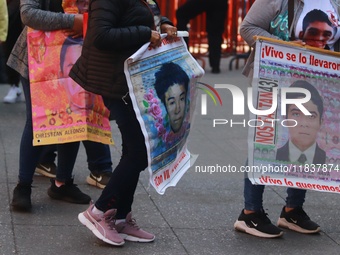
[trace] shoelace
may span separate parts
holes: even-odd
[[[130,225],[134,228],[136,229],[140,229],[140,228],[137,224],[135,219],[133,218],[130,219],[130,220],[126,222],[126,223]]]
[[[105,222],[109,227],[111,230],[115,230],[115,223],[116,221],[113,215],[109,215],[111,216],[106,216],[105,218]]]
[[[271,223],[271,222],[268,216],[268,213],[264,212],[266,211],[261,210],[260,212],[256,213],[258,219],[259,219],[265,223]]]

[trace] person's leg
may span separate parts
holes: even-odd
[[[40,158],[39,161],[41,164],[45,164],[53,162],[55,162],[55,160],[57,156],[56,152],[57,150],[57,145],[53,144],[51,145],[45,145]]]
[[[20,1],[15,0],[13,1],[8,1],[9,19],[9,25],[8,34],[5,44],[4,42],[5,54],[5,61],[6,63],[14,46],[23,28],[20,17],[20,12],[19,8],[20,4]],[[6,66],[6,72],[8,80],[8,84],[11,86],[7,94],[4,98],[4,103],[14,103],[22,101],[21,99],[22,91],[19,85],[20,77],[19,73],[8,66]]]
[[[85,148],[87,156],[88,167],[91,172],[89,176],[88,175],[86,180],[88,184],[101,188],[104,188],[107,184],[112,174],[112,165],[111,154],[109,145],[91,141],[82,141]]]
[[[185,3],[178,7],[176,11],[177,26],[178,30],[187,30],[187,26],[190,20],[194,18],[200,14],[206,11],[209,6],[209,1],[205,0],[187,0]]]
[[[99,143],[90,141],[83,141],[87,156],[88,167],[91,173],[86,179],[87,183],[91,185],[96,186],[103,189],[106,185],[110,178],[112,174],[112,164],[110,150],[109,145]],[[49,145],[44,147],[43,152],[36,169],[36,172],[45,176],[53,178],[56,177],[57,166],[54,162],[56,157],[57,145]]]
[[[286,203],[286,207],[291,208],[302,207],[305,201],[306,191],[306,190],[301,189],[287,188],[287,194]]]
[[[112,172],[112,167],[111,154],[109,145],[91,141],[83,141],[83,144],[85,148],[87,156],[88,168],[91,172],[95,173],[100,172]]]
[[[23,184],[28,184],[30,185],[33,181],[33,177],[35,169],[41,154],[44,147],[42,146],[33,146],[33,132],[32,117],[31,96],[30,89],[29,80],[22,78],[21,80],[24,92],[26,105],[26,121],[23,132],[21,140],[20,148],[19,171],[19,183]]]
[[[245,206],[238,218],[234,224],[234,228],[239,231],[247,233],[255,236],[267,238],[273,238],[281,236],[283,234],[282,230],[273,225],[267,215],[264,211],[263,206],[263,194],[265,186],[263,185],[253,185],[249,179],[246,174],[244,181],[244,194]]]
[[[220,73],[220,63],[222,51],[222,47],[224,28],[225,22],[227,15],[227,1],[223,0],[217,0],[212,2],[209,6],[206,11],[206,19],[208,39],[209,51],[209,62],[213,73]]]
[[[13,197],[11,205],[12,205],[13,209],[22,210],[31,210],[31,186],[33,179],[34,172],[43,148],[42,146],[33,146],[33,135],[31,99],[29,80],[21,78],[21,80],[26,100],[26,121],[23,132],[20,145],[19,158],[19,170],[18,183],[13,192]]]
[[[122,155],[119,163],[115,169],[109,182],[96,202],[95,205],[91,205],[86,211],[77,215],[80,222],[94,232],[96,236],[104,241],[114,245],[123,245],[125,241],[118,236],[118,232],[125,240],[141,242],[150,242],[154,240],[155,236],[141,229],[131,215],[131,208],[140,173],[143,170],[147,167],[147,154],[144,137],[133,109],[131,101],[126,99],[127,103],[120,100],[104,100],[105,104],[111,112],[111,117],[116,120],[117,124],[122,136]],[[114,226],[110,223],[115,217]],[[93,231],[94,227],[97,232]]]
[[[57,155],[56,153],[57,149],[57,145],[52,144],[54,145],[47,145],[43,147],[42,153],[40,157],[39,162],[36,168],[35,172],[42,175],[47,177],[54,178],[56,177],[57,165],[56,167],[55,160]]]
[[[133,196],[138,182],[140,172],[144,170],[147,166],[147,155],[144,138],[139,123],[133,110],[131,101],[129,99],[127,105],[121,100],[105,100],[105,104],[111,112],[111,117],[116,120],[119,129],[122,137],[122,155],[120,161],[114,170],[111,178],[95,205],[98,209],[105,212],[106,211],[113,208],[117,209],[117,219],[124,219],[130,211],[133,200]]]
[[[56,179],[51,179],[51,185],[48,191],[48,195],[53,199],[61,200],[66,201],[71,203],[84,204],[88,204],[91,200],[90,196],[83,193],[73,182],[73,178],[72,174],[76,159],[79,147],[80,142],[71,142],[73,143],[57,144],[58,162],[58,166],[56,175]]]
[[[8,80],[7,74],[5,70],[6,70],[6,59],[5,54],[4,43],[0,43],[0,84],[7,84]]]
[[[8,66],[6,66],[6,68],[8,76],[8,83],[20,89],[20,93],[21,92],[20,85],[19,87],[20,81],[20,75],[14,70]]]
[[[56,180],[60,182],[67,182],[74,178],[72,178],[72,174],[75,163],[79,148],[80,142],[73,142],[71,143],[58,144],[57,146],[58,160],[58,166],[56,176]]]
[[[178,31],[187,31],[190,20],[194,18],[205,11],[208,5],[208,1],[206,0],[187,0],[185,3],[178,7],[176,11],[176,15],[177,23],[176,28],[177,26]],[[185,36],[184,40],[186,41],[188,48],[189,46],[189,38]]]
[[[6,95],[3,100],[5,104],[6,103],[12,104],[14,103],[23,101],[22,100],[22,91],[19,85],[20,81],[20,76],[17,71],[14,70],[8,66],[7,65],[5,70],[6,70],[8,81],[8,83],[10,86],[8,93]],[[10,52],[9,50],[7,57],[6,55],[7,59],[8,59]],[[6,41],[6,47],[9,42]]]
[[[256,212],[260,212],[263,208],[263,199],[264,185],[253,185],[247,176],[244,180],[244,209],[248,211]]]

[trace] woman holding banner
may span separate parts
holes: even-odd
[[[144,44],[150,42],[150,47],[154,48],[161,45],[161,38],[160,33],[167,33],[171,39],[177,36],[177,30],[167,18],[161,16],[157,3],[151,0],[119,0],[113,1],[98,0],[90,2],[88,30],[85,38],[81,56],[71,70],[70,76],[86,90],[102,95],[106,106],[111,112],[110,119],[116,121],[122,137],[122,156],[119,163],[116,167],[109,182],[104,189],[98,200],[85,211],[79,214],[78,219],[100,239],[112,245],[120,246],[124,244],[125,240],[140,242],[152,242],[156,236],[139,228],[131,215],[131,209],[140,173],[147,167],[148,163],[144,137],[133,109],[132,103],[128,93],[128,87],[124,72],[124,61],[139,49]]]
[[[307,45],[320,48],[339,51],[339,35],[337,6],[331,1],[274,0],[257,0],[253,4],[242,23],[240,31],[241,35],[250,46],[254,46],[255,41],[253,36],[261,36],[288,41],[295,41],[303,45]],[[262,202],[264,189],[264,185],[253,185],[246,176],[244,184],[244,193],[245,205],[238,219],[234,225],[235,229],[256,236],[268,238],[280,237],[283,233],[281,229],[272,224],[264,210]],[[315,233],[320,231],[320,226],[311,220],[302,207],[305,200],[306,190],[301,189],[287,188],[287,195],[286,204],[283,208],[280,216],[278,222],[279,227],[284,227],[305,234]],[[254,60],[254,51],[252,51],[243,72],[245,76],[252,77]]]
[[[22,0],[20,7],[21,17],[22,21],[25,26],[14,47],[7,64],[21,75],[21,79],[26,101],[26,122],[22,136],[20,148],[19,173],[19,181],[13,192],[12,208],[16,210],[24,210],[26,211],[31,209],[31,185],[33,181],[33,176],[44,146],[33,146],[33,133],[31,96],[29,76],[27,38],[27,28],[30,27],[37,30],[47,31],[60,30],[64,30],[67,36],[78,37],[82,36],[83,26],[83,17],[79,14],[63,14],[62,1],[38,0]],[[49,190],[49,195],[54,198],[67,201],[73,203],[86,204],[90,202],[91,198],[82,192],[73,182],[72,173],[79,147],[79,141],[72,143],[67,143],[58,145],[58,169],[55,180],[51,180],[51,186]]]

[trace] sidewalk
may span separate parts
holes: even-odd
[[[34,177],[32,196],[33,209],[31,213],[10,212],[10,204],[18,173],[19,146],[25,118],[25,103],[7,105],[0,102],[0,171],[4,174],[0,175],[0,191],[3,204],[0,208],[0,254],[42,255],[113,254],[127,255],[142,254],[182,255],[187,254],[197,255],[244,254],[340,254],[340,227],[337,223],[339,219],[340,195],[313,191],[308,191],[305,209],[312,219],[321,225],[322,233],[315,235],[304,235],[285,230],[282,239],[262,239],[234,231],[233,225],[243,206],[243,175],[239,173],[218,173],[213,174],[195,172],[195,167],[191,168],[183,177],[175,188],[169,188],[163,196],[158,194],[148,184],[148,172],[142,173],[135,197],[133,212],[140,226],[156,235],[155,242],[146,244],[128,242],[121,248],[114,247],[99,240],[77,220],[78,213],[86,209],[87,205],[77,205],[51,200],[47,195],[49,179],[39,176]],[[224,125],[213,127],[213,119],[232,119],[241,121],[241,117],[232,117],[232,101],[229,93],[219,89],[220,94],[223,99],[223,106],[215,106],[208,97],[208,114],[202,117],[200,113],[200,98],[198,98],[194,124],[189,139],[189,150],[195,154],[199,154],[195,166],[202,169],[206,166],[235,166],[239,168],[246,160],[247,140],[247,128]],[[228,60],[223,59],[222,73],[218,75],[211,74],[208,67],[202,81],[212,85],[217,84],[233,84],[239,86],[245,92],[248,82],[241,74],[241,69],[229,71]],[[275,187],[267,187],[264,197],[264,205],[272,221],[276,223],[286,197],[285,188]],[[75,168],[75,183],[96,201],[102,190],[87,185],[85,181],[88,172],[84,148],[81,144]],[[112,125],[113,135],[116,145],[111,147],[114,165],[119,160],[120,138],[116,126]],[[9,87],[0,85],[0,101],[4,97]]]

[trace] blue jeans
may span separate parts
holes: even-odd
[[[41,156],[44,146],[33,146],[33,133],[32,116],[31,97],[29,81],[21,76],[21,80],[26,102],[26,121],[23,132],[20,145],[19,173],[19,183],[29,185],[33,182],[33,177],[35,170],[37,164]],[[72,173],[79,147],[79,142],[74,142],[72,143],[68,143],[57,145],[58,157],[58,168],[56,176],[56,179],[61,182],[68,181],[72,179]]]
[[[263,209],[263,194],[265,186],[263,185],[253,185],[250,180],[246,177],[244,180],[244,198],[245,202],[244,209],[254,211],[259,211]],[[306,192],[306,190],[291,188],[287,188],[287,192],[286,205],[287,207],[294,208],[300,206],[302,206],[305,200]]]
[[[107,172],[112,172],[112,167],[111,154],[109,145],[104,144],[91,141],[82,141],[85,148],[87,156],[88,168],[93,174],[97,174]],[[57,155],[55,152],[57,149],[57,145],[50,145],[44,147],[39,163],[50,163],[54,162]]]
[[[95,206],[100,210],[104,212],[115,207],[117,210],[116,219],[123,219],[131,210],[135,191],[138,183],[140,172],[144,170],[148,165],[147,154],[144,137],[132,106],[132,101],[128,98],[124,99],[125,103],[122,99],[112,99],[104,98],[104,102],[106,106],[110,111],[110,120],[115,119],[121,133],[122,139],[122,153],[120,161],[114,170],[112,176],[107,184],[98,200],[96,201]]]

